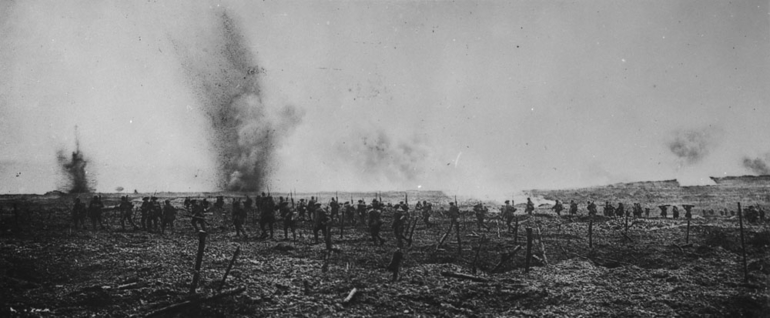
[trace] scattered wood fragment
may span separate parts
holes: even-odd
[[[225,284],[226,280],[237,258],[240,253],[240,245],[239,245],[234,253],[232,258],[228,265],[226,271],[223,276],[221,284],[218,290],[220,293]]]
[[[357,294],[358,290],[357,288],[353,288],[349,293],[347,297],[343,300],[343,304],[349,304],[355,295]]]
[[[494,273],[499,271],[507,261],[511,259],[520,249],[521,251],[521,246],[517,246],[510,252],[501,254],[501,258],[500,261],[491,272]]]
[[[190,307],[191,306],[196,305],[226,297],[242,293],[245,289],[245,287],[241,287],[233,289],[227,291],[206,297],[181,302],[170,305],[154,311],[150,313],[145,316],[147,318],[160,316],[178,312]]]
[[[460,273],[453,272],[449,272],[443,271],[445,272],[441,272],[441,276],[461,279],[465,279],[477,282],[489,282],[489,280],[484,278],[479,277]]]

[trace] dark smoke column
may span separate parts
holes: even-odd
[[[194,47],[183,45],[184,41],[172,41],[179,56],[191,86],[194,90],[197,97],[205,108],[213,129],[212,144],[217,155],[219,187],[225,190],[236,191],[258,191],[264,189],[269,174],[273,167],[275,150],[279,143],[291,132],[301,119],[303,113],[291,106],[271,107],[263,103],[260,81],[260,74],[264,71],[258,65],[254,54],[236,23],[225,11],[218,15],[218,23],[214,36],[203,41],[206,47]]]
[[[92,186],[94,182],[89,180],[86,168],[88,163],[79,148],[79,141],[76,133],[76,150],[72,154],[70,160],[66,157],[64,149],[57,152],[57,162],[64,176],[63,184],[59,187],[61,191],[71,193],[85,193],[94,192]]]

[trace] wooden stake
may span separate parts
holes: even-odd
[[[460,228],[458,224],[456,227],[457,238],[458,248],[458,256],[460,256],[462,252],[462,243],[461,241]]]
[[[511,252],[507,253],[503,253],[502,252],[500,261],[491,272],[493,273],[497,272],[501,269],[505,262],[506,262],[514,256],[521,248],[522,247],[517,245]]]
[[[356,289],[358,288],[353,288],[349,293],[347,297],[343,300],[343,304],[345,304],[349,303],[356,294],[358,290]]]
[[[198,284],[200,279],[200,270],[202,262],[202,259],[205,247],[205,240],[207,233],[203,231],[199,231],[199,245],[196,257],[196,261],[194,269],[194,275],[192,283],[190,289],[189,293],[195,293]]]
[[[545,248],[544,249],[544,244],[543,242],[540,228],[538,226],[537,231],[538,239],[542,253],[543,259],[542,257],[543,264],[547,266],[548,265]]]
[[[476,271],[477,267],[476,266],[479,255],[484,243],[486,243],[486,236],[482,235],[479,239],[478,245],[476,251],[472,265],[472,274],[476,275]]]
[[[234,253],[232,258],[230,262],[222,279],[221,285],[220,286],[217,292],[221,292],[222,289],[225,285],[226,280],[236,260],[240,253],[240,245],[239,245]]]
[[[744,274],[744,280],[748,285],[748,272],[746,256],[745,244],[744,237],[744,231],[742,219],[742,211],[740,202],[738,202],[738,211],[739,219],[740,231],[741,243],[743,260]]]
[[[519,225],[518,218],[514,217],[515,222],[514,231],[514,244],[517,244],[518,236],[518,229]]]
[[[532,255],[531,253],[532,241],[532,229],[530,228],[526,228],[527,236],[527,247],[525,265],[525,272],[529,271],[530,264],[530,260]]]
[[[589,248],[593,248],[592,243],[592,226],[593,222],[592,218],[589,219],[588,232],[589,244]]]
[[[453,226],[455,222],[453,221],[451,221],[449,227],[447,231],[440,240],[436,248],[436,251],[438,251],[442,245],[445,240],[451,232]]]
[[[687,222],[686,237],[686,244],[689,243],[689,239],[690,223],[690,218],[687,218]]]

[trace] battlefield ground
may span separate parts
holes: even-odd
[[[174,229],[164,234],[121,228],[117,210],[105,211],[106,230],[73,229],[71,218],[72,195],[0,195],[1,214],[0,233],[0,317],[255,317],[265,316],[300,317],[770,317],[770,222],[743,223],[743,246],[738,216],[718,211],[737,211],[737,206],[759,205],[770,211],[770,183],[730,180],[712,186],[682,187],[675,181],[645,182],[569,190],[533,190],[526,193],[541,202],[574,200],[580,204],[578,216],[556,215],[548,202],[538,206],[532,215],[525,215],[523,202],[516,202],[518,230],[509,232],[499,217],[500,202],[482,202],[491,208],[484,228],[479,228],[470,209],[479,201],[461,198],[459,204],[464,212],[459,237],[454,231],[438,244],[447,232],[449,220],[437,211],[455,199],[440,192],[408,192],[411,209],[418,199],[433,202],[432,226],[416,221],[411,246],[405,246],[397,277],[388,268],[397,247],[390,225],[391,214],[384,214],[384,246],[374,246],[364,225],[333,223],[331,252],[323,242],[315,244],[309,222],[300,222],[296,238],[285,239],[280,220],[276,223],[273,239],[259,239],[260,231],[250,213],[246,226],[249,238],[237,237],[230,220],[230,197],[243,198],[243,193],[160,193],[155,195],[181,208],[186,196],[214,198],[218,194],[226,197],[225,212],[207,212],[208,229],[197,291],[190,293],[199,236],[190,226],[190,214],[179,211]],[[635,203],[651,208],[650,217],[625,219],[600,215],[589,217],[586,210],[587,201]],[[696,205],[689,227],[682,210],[679,219],[659,217],[658,204]],[[373,193],[319,193],[324,204],[335,194],[343,201],[375,198]],[[404,200],[404,192],[382,193],[384,201],[395,203]],[[107,207],[117,205],[121,194],[102,194]],[[531,257],[527,268],[527,228],[531,229]],[[147,194],[129,194],[136,204]],[[12,214],[11,205],[17,201],[20,213]],[[299,193],[296,199],[317,195]],[[223,284],[223,278],[231,262],[232,267]]]

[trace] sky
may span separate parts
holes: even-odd
[[[677,179],[683,184],[710,184],[709,176],[767,173],[770,149],[770,11],[767,1],[376,1],[214,1],[189,3],[182,1],[2,1],[0,11],[0,193],[42,193],[65,186],[56,152],[75,152],[77,138],[93,187],[98,191],[210,191],[222,189],[233,178],[234,169],[249,172],[249,166],[232,168],[223,162],[268,154],[259,187],[279,191],[320,191],[437,190],[488,198],[499,198],[524,189],[570,188],[634,181]],[[216,119],[224,108],[235,124],[223,128]],[[269,147],[253,141],[268,136]]]

